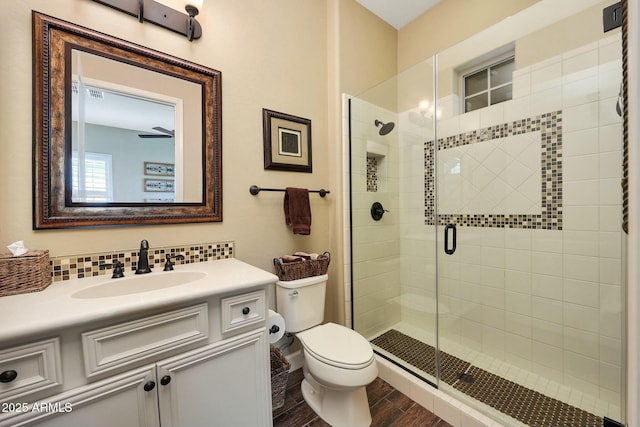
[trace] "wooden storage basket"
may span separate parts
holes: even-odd
[[[51,283],[51,275],[48,250],[31,250],[23,255],[15,257],[10,254],[0,254],[0,297],[18,294],[42,291]]]
[[[317,276],[326,274],[330,261],[330,252],[325,252],[315,260],[309,259],[287,263],[283,262],[282,258],[274,258],[274,263],[275,271],[281,281],[288,281],[302,279],[308,277]]]
[[[285,401],[285,395],[288,378],[290,363],[279,349],[272,345],[271,344],[270,349],[271,377],[272,399],[272,409],[274,410],[283,406]]]

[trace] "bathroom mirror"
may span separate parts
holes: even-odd
[[[120,225],[222,221],[221,192],[221,72],[44,15],[33,11],[34,95],[34,229]]]

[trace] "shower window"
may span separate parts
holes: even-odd
[[[473,71],[464,73],[462,77],[462,85],[464,92],[464,113],[469,112],[512,99],[512,75],[515,65],[515,59],[513,55],[509,57],[481,68],[475,68]]]

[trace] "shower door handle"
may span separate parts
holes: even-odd
[[[444,250],[446,254],[451,255],[456,252],[457,236],[457,232],[455,224],[447,224],[444,229]],[[450,247],[449,243],[449,237],[450,233],[452,236],[452,243]]]

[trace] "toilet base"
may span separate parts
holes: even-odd
[[[316,414],[333,427],[369,427],[372,421],[365,387],[360,387],[353,389],[339,390],[329,389],[319,384],[305,371],[305,378],[301,383],[302,394],[306,402]]]

